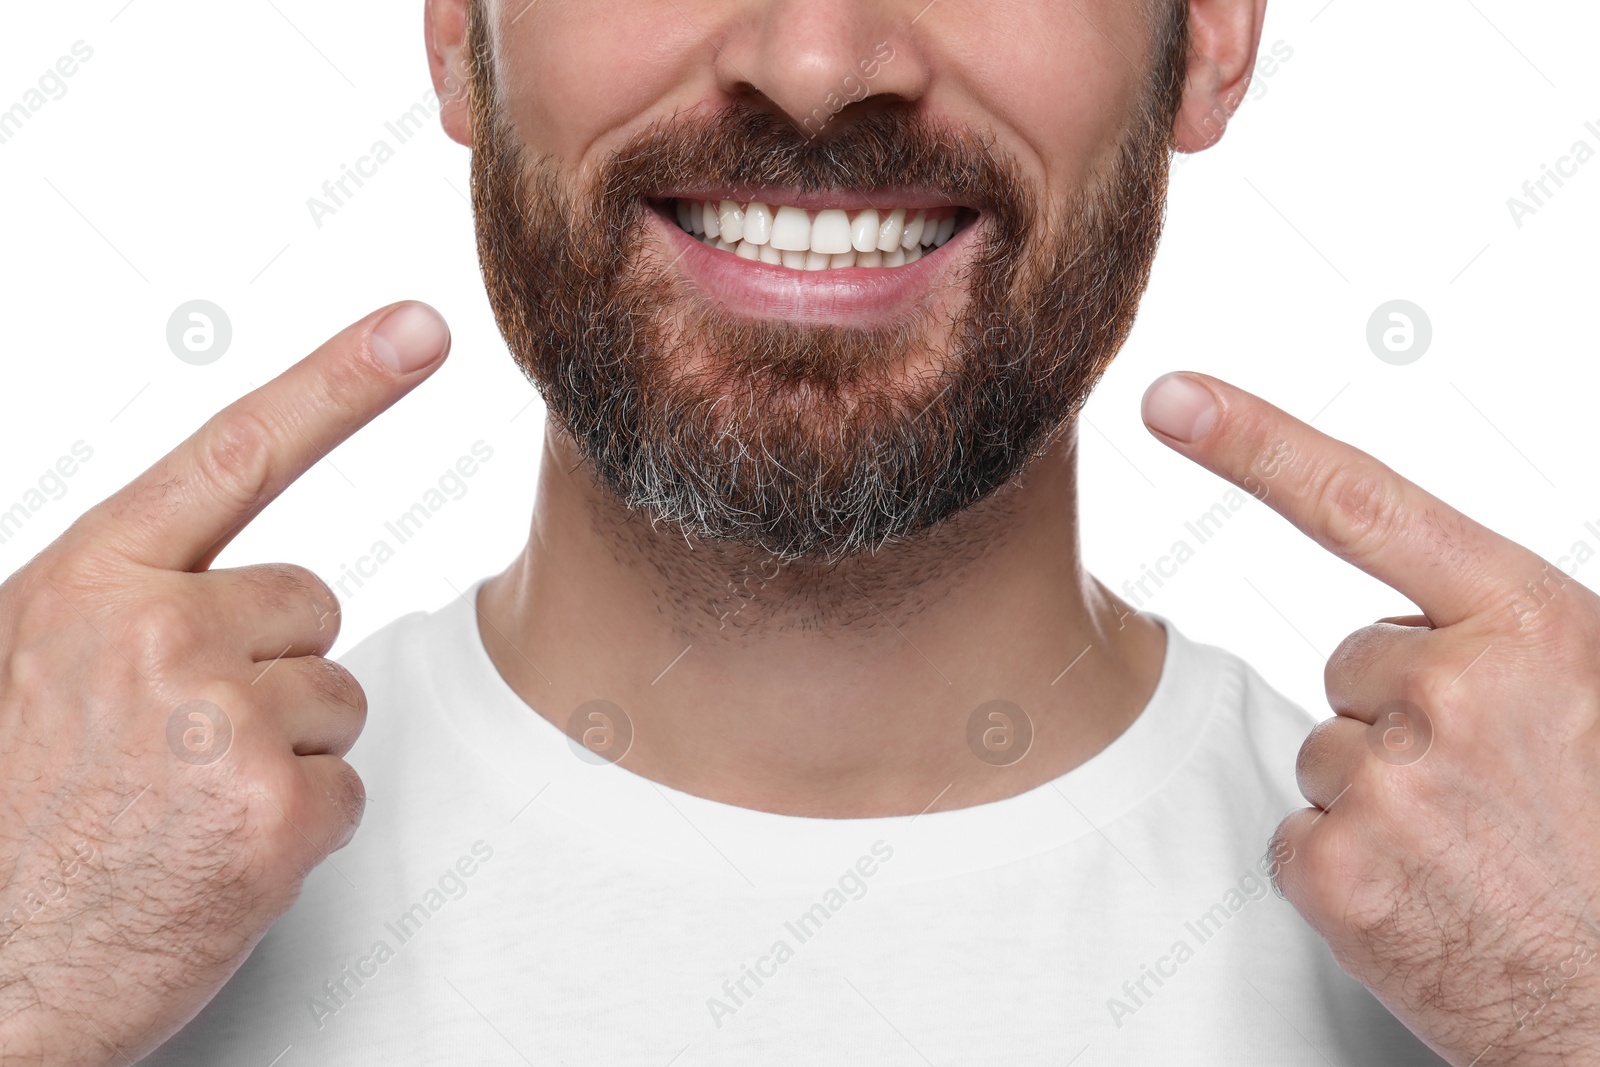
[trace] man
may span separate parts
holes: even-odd
[[[447,133],[470,147],[484,281],[510,349],[552,412],[528,546],[509,568],[438,612],[405,616],[331,664],[338,605],[321,581],[297,567],[209,568],[226,543],[297,475],[439,366],[449,331],[420,303],[384,308],[224,412],[0,586],[0,737],[5,755],[0,1040],[8,1064],[678,1063],[1580,1063],[1597,1044],[1593,917],[1597,604],[1592,594],[1368,458],[1213,378],[1167,375],[1145,397],[1151,431],[1413,599],[1425,614],[1377,623],[1343,643],[1327,669],[1333,719],[1315,728],[1240,662],[1126,606],[1078,565],[1073,416],[1128,331],[1159,235],[1169,153],[1211,144],[1247,86],[1265,0],[997,0],[973,3],[713,0],[596,4],[429,0],[426,39]]]

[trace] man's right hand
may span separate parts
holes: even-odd
[[[287,564],[208,570],[221,549],[274,498],[319,459],[430,374],[450,346],[447,326],[427,305],[403,302],[354,324],[277,378],[229,406],[126,487],[85,514],[0,589],[0,1063],[89,1066],[133,1063],[172,1035],[210,1000],[297,897],[308,871],[351,839],[365,805],[363,784],[344,758],[364,724],[366,698],[350,673],[326,658],[339,630],[339,605],[326,585],[307,570]]]

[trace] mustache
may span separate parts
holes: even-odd
[[[841,123],[826,137],[814,138],[784,116],[740,99],[713,112],[658,121],[615,150],[600,180],[600,197],[614,219],[644,200],[671,190],[707,186],[739,188],[784,187],[807,193],[835,190],[911,189],[929,192],[988,214],[1006,232],[1026,232],[1035,201],[1018,165],[985,133],[940,122],[904,107],[886,107]]]

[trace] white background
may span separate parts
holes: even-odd
[[[479,438],[495,456],[377,575],[347,597],[341,651],[397,614],[439,604],[512,558],[526,533],[543,409],[504,351],[480,285],[466,198],[468,154],[431,125],[319,229],[305,202],[387,133],[384,125],[427,96],[421,5],[297,0],[94,0],[82,3],[12,5],[0,44],[0,112],[17,102],[79,40],[94,53],[0,151],[0,202],[5,205],[0,301],[9,340],[0,414],[0,512],[14,504],[80,438],[95,454],[0,552],[0,574],[11,573],[86,508],[134,476],[216,410],[372,308],[408,296],[433,302],[453,324],[454,354],[438,375],[306,476],[223,553],[220,565],[292,559],[334,581]],[[1196,368],[1233,380],[1377,455],[1456,505],[1554,560],[1581,539],[1600,551],[1600,496],[1593,491],[1595,230],[1600,160],[1589,163],[1519,229],[1506,202],[1581,139],[1600,151],[1600,80],[1593,54],[1600,14],[1593,4],[1494,0],[1273,0],[1262,49],[1293,52],[1267,69],[1220,147],[1177,166],[1167,235],[1135,334],[1090,405],[1082,433],[1083,527],[1088,566],[1115,589],[1166,554],[1227,487],[1150,439],[1137,417],[1144,385],[1167,369]],[[1351,628],[1406,608],[1402,598],[1323,553],[1254,500],[1145,604],[1201,639],[1235,648],[1296,701],[1322,712],[1321,660]],[[1378,305],[1400,297],[1421,305],[1433,321],[1432,349],[1407,367],[1382,363],[1366,345],[1366,321]],[[224,307],[235,332],[225,357],[201,368],[177,360],[165,342],[169,314],[196,297]],[[1593,582],[1600,559],[1577,573]]]

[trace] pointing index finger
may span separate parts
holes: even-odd
[[[1535,554],[1470,519],[1368,454],[1320,432],[1252,394],[1209,376],[1185,372],[1162,376],[1144,395],[1144,417],[1148,427],[1163,443],[1261,499],[1323,547],[1406,595],[1439,627],[1451,625],[1512,598],[1523,577],[1536,574],[1546,565]]]
[[[426,304],[404,301],[353,324],[274,379],[225,407],[173,450],[83,518],[84,537],[138,563],[173,570],[203,570],[241,529],[309,468],[424,379],[449,348],[449,331],[440,315]]]

